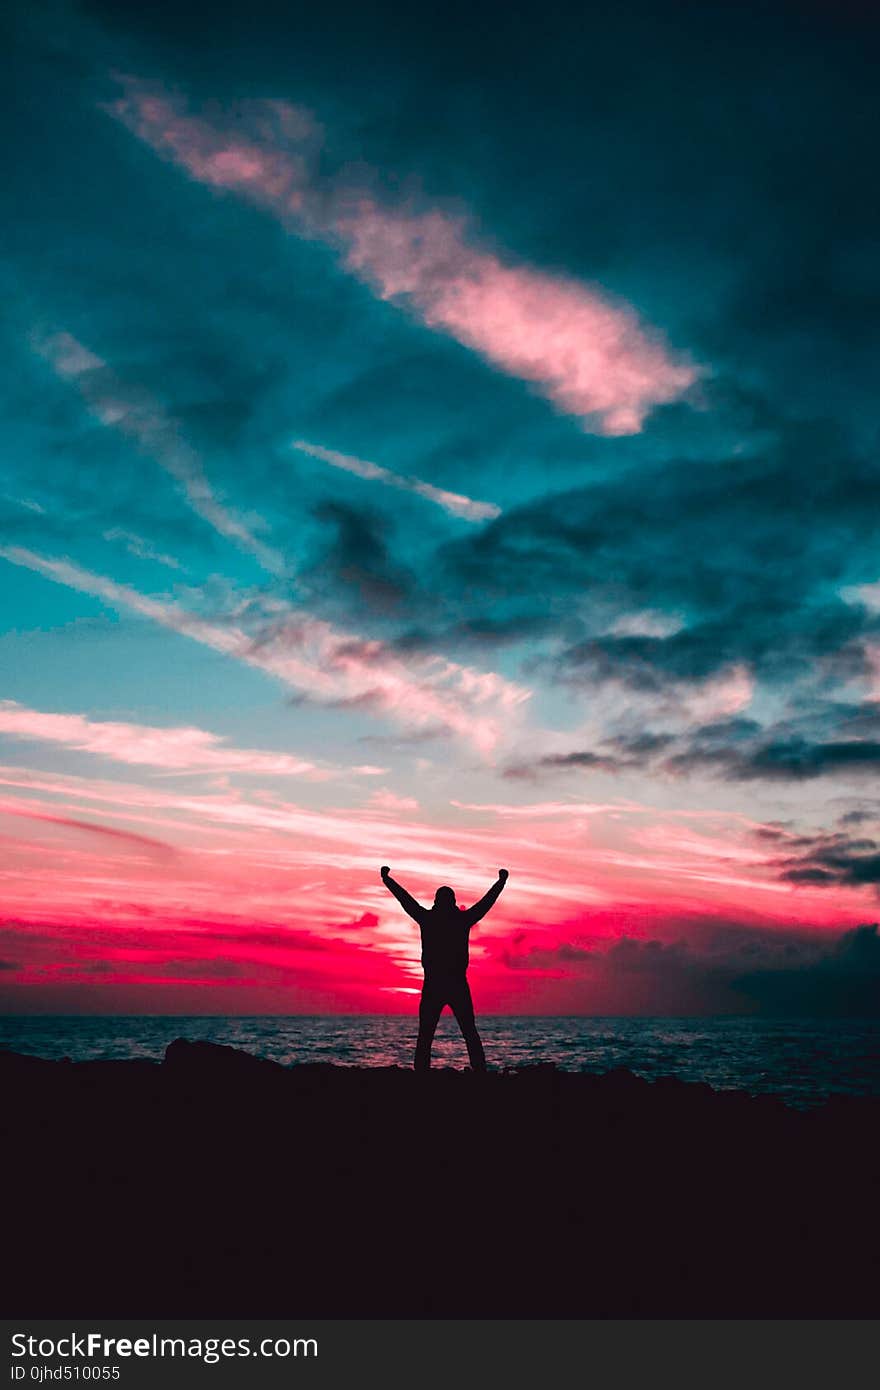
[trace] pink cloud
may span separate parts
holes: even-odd
[[[378,993],[407,978],[386,951],[377,947],[371,935],[371,917],[339,927],[330,920],[321,931],[304,930],[219,911],[201,918],[157,919],[147,924],[111,920],[87,927],[76,915],[47,922],[28,918],[2,931],[4,949],[15,956],[14,966],[3,978],[7,1002],[38,1008],[60,1002],[77,1012],[123,1007],[137,1010],[199,1012],[212,1007],[220,1012],[274,1011],[329,1012],[374,1009]],[[360,940],[348,935],[359,928]]]
[[[332,776],[339,770],[286,754],[230,747],[222,737],[196,727],[158,727],[114,721],[95,721],[78,714],[54,714],[30,709],[12,701],[0,701],[0,734],[24,740],[46,741],[94,754],[122,763],[185,772],[243,773],[255,776],[279,776],[321,781]],[[367,768],[367,774],[382,770]]]
[[[371,795],[367,803],[368,809],[393,816],[402,813],[419,811],[419,803],[416,798],[408,796],[402,796],[386,788],[380,788]]]
[[[75,817],[58,815],[48,811],[35,810],[27,807],[8,803],[0,803],[0,816],[8,816],[41,822],[100,836],[104,836],[138,848],[146,848],[164,855],[173,853],[171,847],[158,839],[116,828],[81,820]]]
[[[749,667],[742,663],[727,666],[701,684],[687,685],[683,683],[679,691],[682,708],[690,721],[697,724],[710,723],[718,719],[730,718],[746,709],[753,699],[755,686],[754,677]]]
[[[523,264],[481,246],[466,221],[441,211],[385,206],[356,186],[328,182],[317,173],[314,153],[320,133],[309,113],[280,102],[251,102],[239,110],[235,127],[188,114],[183,101],[126,78],[123,97],[107,108],[142,140],[206,185],[238,194],[273,213],[298,234],[326,240],[340,249],[346,269],[370,285],[381,298],[400,304],[429,325],[474,351],[493,367],[532,385],[561,410],[580,419],[585,427],[611,435],[637,433],[653,407],[679,399],[698,379],[695,365],[671,353],[658,334],[641,323],[635,311],[597,288]]]
[[[493,519],[500,514],[501,509],[493,503],[476,501],[465,496],[437,488],[418,479],[397,474],[379,465],[304,441],[295,441],[292,447],[332,466],[348,472],[367,480],[376,481],[395,488],[412,492],[438,505],[451,514],[474,523]]]
[[[286,615],[265,627],[258,643],[250,646],[245,658],[319,700],[372,706],[407,726],[451,732],[472,743],[485,757],[491,757],[512,730],[532,692],[494,672],[479,671],[440,656],[415,654],[403,658],[379,640],[363,639],[341,631],[323,620]]]
[[[125,989],[138,983],[157,1008],[183,1007],[184,985],[193,986],[187,1001],[198,1013],[221,999],[211,992],[223,976],[223,1007],[244,1012],[394,1007],[387,994],[418,988],[419,936],[379,882],[377,867],[385,862],[420,900],[429,901],[439,882],[454,885],[463,904],[477,900],[501,865],[511,868],[511,885],[472,941],[473,977],[483,1008],[531,1010],[545,974],[564,981],[583,949],[622,938],[684,940],[714,922],[808,931],[855,925],[872,909],[871,890],[795,885],[779,880],[777,843],[755,836],[757,825],[744,816],[721,811],[673,812],[633,802],[477,803],[429,811],[384,788],[363,807],[326,807],[293,803],[273,790],[228,786],[194,793],[167,782],[133,783],[0,767],[0,835],[8,851],[1,859],[3,954],[23,962],[19,984],[35,991],[54,977],[78,981],[79,999],[138,1002]],[[90,740],[95,720],[53,732]],[[103,982],[95,995],[87,981],[94,966]]]
[[[635,803],[623,801],[619,802],[597,803],[574,800],[532,803],[469,803],[452,800],[451,805],[461,810],[515,819],[536,819],[590,816],[643,809]]]
[[[182,1008],[182,986],[192,985],[191,1011],[204,1012],[220,979],[226,980],[224,1011],[331,1011],[343,1004],[383,1011],[394,1003],[384,995],[418,989],[418,934],[377,882],[376,865],[387,856],[398,876],[424,902],[440,880],[455,884],[462,902],[474,901],[493,875],[495,861],[512,866],[511,887],[472,939],[472,983],[482,1008],[532,1012],[544,977],[565,981],[578,974],[585,951],[624,939],[697,940],[714,922],[758,926],[767,930],[852,924],[865,909],[853,892],[827,895],[767,889],[763,856],[747,861],[737,826],[719,829],[716,843],[666,838],[660,822],[654,846],[623,840],[613,853],[605,824],[585,847],[582,835],[556,835],[550,846],[532,825],[515,834],[416,822],[404,838],[386,816],[362,814],[357,821],[359,838],[352,852],[352,817],[344,813],[319,816],[290,808],[289,830],[242,826],[235,840],[223,832],[203,833],[193,855],[182,845],[173,860],[114,852],[114,837],[95,837],[99,853],[63,852],[51,840],[41,847],[45,873],[39,884],[21,868],[4,878],[3,953],[19,962],[17,999],[38,998],[41,987],[56,978],[77,981],[79,999],[128,1000],[127,984],[143,984],[154,1009]],[[43,818],[64,829],[69,818],[75,845],[79,819],[49,812]],[[563,989],[552,1006],[564,1012],[575,996]],[[332,837],[337,853],[324,858],[320,842]],[[89,993],[90,973],[100,973],[98,993]],[[700,877],[682,885],[681,875],[694,869]],[[722,872],[735,859],[739,874]]]
[[[560,409],[612,436],[637,433],[651,407],[678,399],[697,379],[693,366],[673,359],[663,344],[640,324],[634,310],[576,281],[522,266],[504,263],[499,256],[469,246],[465,225],[435,211],[421,216],[385,210],[365,199],[338,225],[349,244],[346,265],[374,285],[383,298],[408,302],[430,327],[441,329],[500,369],[541,389]]]
[[[744,920],[759,914],[767,921],[828,923],[864,909],[870,890],[834,890],[780,881],[777,847],[756,839],[752,821],[724,812],[672,813],[631,803],[570,807],[574,814],[561,813],[564,802],[521,807],[511,820],[506,806],[478,808],[496,814],[495,823],[470,823],[464,807],[453,822],[415,807],[389,807],[384,799],[356,808],[315,808],[236,789],[199,793],[0,768],[0,784],[10,789],[4,807],[62,823],[98,814],[153,840],[174,841],[180,868],[134,883],[128,865],[96,877],[95,865],[42,857],[40,882],[24,862],[3,876],[6,910],[38,903],[47,914],[78,897],[79,876],[92,913],[108,909],[105,897],[118,876],[117,898],[165,912],[254,911],[297,923],[378,915],[378,936],[403,959],[417,965],[416,944],[377,879],[378,864],[390,863],[416,895],[431,895],[438,882],[454,883],[464,902],[475,900],[499,864],[512,868],[516,897],[503,900],[484,929],[490,936],[521,920],[557,924],[589,909],[597,913],[662,907],[668,913],[714,911]]]

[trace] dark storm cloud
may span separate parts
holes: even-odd
[[[601,748],[579,749],[521,760],[506,769],[505,777],[538,777],[578,770],[617,771],[638,767],[677,777],[703,773],[733,783],[764,781],[771,783],[796,783],[823,777],[872,777],[880,765],[880,738],[817,738],[801,733],[792,723],[763,727],[756,721],[742,716],[703,725],[681,735],[648,730],[612,735]],[[841,818],[841,824],[855,824],[874,817],[857,809]],[[877,710],[875,705],[860,712],[876,728]],[[835,705],[821,711],[829,727],[833,726]],[[657,678],[649,687],[653,693],[662,691],[663,683]],[[781,831],[765,830],[766,838],[781,837]],[[818,717],[814,711],[808,722],[815,726]]]
[[[720,741],[696,740],[691,747],[670,757],[666,763],[667,769],[675,772],[708,771],[729,781],[767,780],[772,781],[800,781],[835,775],[869,775],[875,773],[880,763],[880,741],[830,741],[811,743],[802,737],[792,736],[769,741],[762,741],[746,749],[726,747]]]
[[[475,648],[481,650],[491,650],[522,643],[554,633],[558,630],[558,621],[551,615],[518,610],[505,615],[484,615],[462,620],[442,629],[415,626],[405,629],[394,641],[395,648],[402,652],[431,650],[439,646],[445,649]]]
[[[746,660],[762,675],[780,680],[804,671],[816,658],[834,656],[840,648],[878,629],[876,621],[834,597],[804,613],[797,607],[799,597],[806,599],[813,578],[805,575],[803,596],[785,595],[769,585],[763,601],[753,592],[715,618],[694,620],[693,625],[667,637],[610,635],[587,639],[563,650],[552,662],[561,677],[574,683],[618,681],[637,691],[661,692],[671,680],[701,680],[728,663]],[[641,590],[642,602],[663,601],[663,583],[659,578],[650,595]],[[700,595],[697,575],[689,600],[696,612],[708,596]],[[730,574],[730,589],[736,586],[736,578]]]
[[[830,887],[847,886],[862,887],[874,885],[880,889],[880,842],[869,837],[857,838],[845,832],[830,832],[812,836],[788,837],[780,842],[780,848],[789,851],[777,861],[780,876],[788,882]]]
[[[585,769],[616,771],[641,766],[674,776],[705,774],[730,782],[803,782],[825,777],[863,777],[873,775],[880,764],[880,741],[865,739],[812,741],[788,726],[776,725],[765,731],[756,721],[740,718],[695,727],[682,736],[648,731],[611,736],[605,749],[582,749],[521,761],[506,771],[508,776],[535,777]],[[841,823],[853,823],[870,818],[866,812],[851,812]],[[768,838],[780,832],[767,831]]]
[[[579,749],[519,761],[507,768],[505,776],[537,778],[581,769],[612,772],[641,767],[676,777],[702,773],[729,782],[804,782],[826,777],[858,778],[873,775],[880,764],[880,738],[820,738],[800,731],[801,726],[833,728],[837,719],[845,730],[852,714],[851,705],[822,703],[804,719],[763,727],[756,721],[742,716],[695,726],[680,734],[643,729],[609,736],[599,748]],[[875,703],[858,709],[858,722],[876,731],[879,712]],[[855,824],[874,817],[866,811],[853,811],[841,818],[841,824]],[[768,829],[762,833],[768,838],[781,837],[784,832]],[[659,678],[648,689],[658,693],[664,689]]]
[[[741,975],[734,986],[753,1002],[759,1012],[862,1017],[880,1015],[880,941],[877,924],[861,926],[843,934],[834,946],[818,959],[799,968],[756,971]]]
[[[503,775],[509,779],[534,779],[544,772],[575,770],[603,772],[617,772],[624,764],[618,759],[609,755],[604,755],[588,750],[580,750],[565,754],[544,756],[532,762],[526,761],[512,764],[505,769]]]
[[[643,987],[658,1012],[681,1013],[743,1012],[771,1015],[872,1016],[880,1015],[880,941],[877,924],[863,925],[842,933],[831,941],[802,933],[711,926],[708,922],[697,940],[668,940],[623,938],[606,947],[582,948],[564,942],[552,949],[537,947],[508,951],[504,959],[509,968],[557,972],[584,977],[585,988],[598,985],[605,998],[615,999],[618,989],[637,999]]]
[[[312,593],[332,598],[338,590],[342,591],[350,606],[356,609],[363,607],[385,611],[397,607],[416,585],[415,577],[391,555],[390,537],[393,528],[388,518],[377,511],[327,499],[316,507],[313,514],[324,530],[330,532],[330,541],[319,544],[316,557],[310,566],[300,571],[300,579]]]
[[[685,626],[665,636],[601,634],[565,646],[551,661],[554,673],[565,681],[594,683],[614,679],[648,691],[661,689],[668,679],[701,679],[733,661],[747,661],[768,678],[789,679],[818,657],[842,650],[876,628],[876,618],[836,596],[837,585],[868,580],[875,573],[880,480],[874,460],[852,454],[835,428],[786,426],[774,446],[757,456],[695,463],[681,460],[632,469],[588,487],[547,497],[502,515],[477,538],[467,537],[447,547],[444,559],[452,576],[488,600],[509,594],[563,592],[631,611],[650,610],[683,615]]]
[[[524,758],[508,764],[501,773],[505,778],[517,780],[538,780],[561,773],[594,772],[615,773],[631,769],[640,769],[655,765],[659,755],[677,741],[674,735],[647,731],[608,738],[606,749],[576,749],[561,753],[544,754],[533,758]]]

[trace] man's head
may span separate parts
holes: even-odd
[[[434,906],[440,908],[450,909],[456,906],[456,899],[454,890],[450,887],[446,886],[442,886],[435,891]]]

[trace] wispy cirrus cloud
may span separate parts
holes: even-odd
[[[563,817],[578,817],[611,814],[619,814],[624,811],[645,811],[644,807],[632,802],[587,802],[574,800],[532,803],[471,803],[454,800],[450,803],[460,810],[516,819],[539,819]]]
[[[414,493],[438,505],[450,514],[472,522],[491,520],[500,515],[501,509],[496,504],[474,500],[468,497],[439,488],[413,477],[398,474],[377,464],[305,441],[299,440],[293,443],[292,447],[331,466],[353,474],[366,480],[379,482],[398,489]]]
[[[36,331],[31,336],[31,345],[51,366],[59,377],[74,384],[91,412],[105,425],[117,429],[160,465],[178,484],[189,506],[219,534],[254,556],[265,569],[274,574],[283,574],[285,566],[281,554],[265,543],[218,498],[206,476],[199,456],[181,437],[180,426],[147,391],[121,380],[106,362],[65,331],[52,332]],[[168,558],[152,556],[167,564]]]
[[[132,847],[144,849],[163,855],[169,855],[173,853],[171,846],[156,838],[80,819],[76,817],[60,815],[48,810],[41,810],[8,802],[4,803],[0,802],[0,815],[47,823],[112,839]]]
[[[48,918],[63,912],[87,921],[102,915],[111,920],[231,911],[303,925],[332,919],[330,913],[379,914],[382,940],[418,969],[417,942],[378,882],[377,865],[390,862],[417,897],[429,897],[439,880],[454,883],[466,902],[476,899],[496,865],[510,863],[516,886],[514,921],[530,924],[551,940],[568,940],[567,922],[598,940],[662,915],[677,926],[715,911],[733,920],[791,924],[808,919],[816,925],[852,922],[865,910],[866,889],[852,881],[830,884],[780,875],[780,845],[757,839],[754,824],[729,813],[666,813],[646,806],[588,806],[586,814],[560,814],[544,804],[524,808],[513,824],[502,811],[487,824],[439,823],[417,810],[391,813],[382,805],[318,809],[230,787],[196,794],[176,788],[0,769],[0,786],[16,796],[12,812],[57,823],[103,820],[155,839],[171,840],[179,857],[170,871],[158,873],[150,863],[99,863],[76,843],[48,859],[36,844],[32,869],[24,850],[0,871],[4,911]],[[480,957],[487,938],[510,933],[509,899],[480,934]],[[554,821],[552,837],[547,834],[548,814]]]
[[[338,774],[338,769],[282,753],[229,747],[223,737],[196,727],[159,727],[116,721],[90,719],[80,714],[60,714],[30,709],[14,701],[0,701],[0,734],[24,741],[47,742],[106,758],[122,764],[144,766],[171,772],[212,773],[240,773],[254,776],[290,777],[312,781],[324,780]],[[356,774],[381,774],[384,769],[365,766],[343,770]]]
[[[258,615],[256,636],[231,620],[227,625],[204,619],[171,603],[157,600],[63,559],[47,558],[21,547],[0,547],[0,556],[66,586],[90,594],[114,607],[127,609],[272,676],[311,699],[328,704],[359,704],[406,726],[456,734],[489,758],[510,732],[515,719],[530,698],[530,690],[494,672],[483,672],[439,656],[418,653],[404,657],[382,641],[365,639],[275,600]]]
[[[699,377],[696,366],[672,353],[630,306],[573,278],[546,272],[484,248],[465,219],[440,210],[383,205],[371,192],[345,178],[331,182],[318,174],[314,155],[322,134],[311,113],[282,101],[250,102],[238,109],[235,120],[217,124],[189,113],[181,98],[137,80],[123,78],[124,95],[105,109],[159,153],[208,186],[237,194],[278,216],[291,230],[338,246],[346,269],[368,284],[378,296],[411,311],[426,325],[455,339],[500,371],[532,385],[562,411],[579,419],[585,427],[610,435],[637,433],[652,407],[680,399]]]
[[[113,527],[103,532],[103,539],[112,543],[119,543],[131,554],[139,558],[148,560],[162,565],[167,568],[180,571],[184,568],[181,562],[171,555],[160,551],[149,541],[133,532],[117,527]]]
[[[503,771],[506,778],[528,780],[567,774],[614,774],[654,768],[663,759],[666,772],[674,769],[674,750],[686,746],[690,736],[699,739],[701,731],[722,729],[731,738],[736,724],[754,724],[743,715],[755,696],[755,681],[745,663],[729,666],[703,679],[668,681],[662,688],[632,691],[610,676],[590,700],[586,719],[573,731],[537,730],[530,742],[527,755],[515,758]]]

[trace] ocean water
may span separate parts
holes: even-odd
[[[622,1066],[650,1080],[669,1075],[719,1088],[775,1093],[797,1106],[817,1105],[834,1093],[880,1096],[880,1020],[608,1018],[555,1017],[551,1018],[483,1016],[479,1022],[490,1068],[503,1070],[549,1061],[566,1070],[600,1073]],[[161,1058],[168,1043],[179,1036],[227,1044],[284,1064],[322,1062],[350,1066],[410,1066],[416,1026],[415,1017],[357,1016],[172,1017],[162,1016],[116,1017],[0,1016],[0,1048],[56,1059]],[[453,1018],[442,1016],[432,1055],[434,1066],[465,1067],[468,1059]]]

